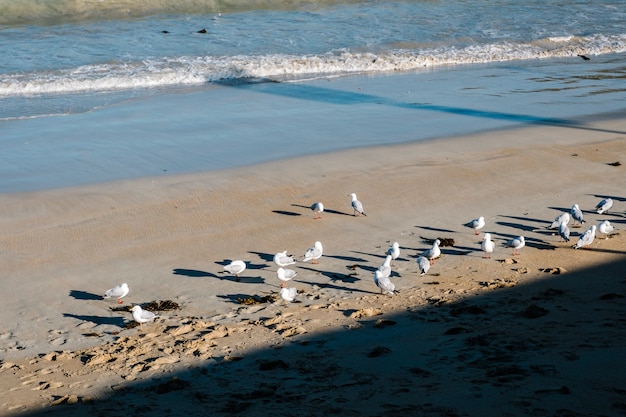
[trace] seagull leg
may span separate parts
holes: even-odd
[[[235,274],[236,280],[236,282],[239,282],[240,280],[238,274]]]
[[[120,298],[119,297],[117,301],[118,303],[119,304],[123,304],[123,300]]]

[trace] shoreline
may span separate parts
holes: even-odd
[[[0,261],[6,289],[0,300],[12,314],[0,323],[6,348],[2,354],[3,402],[19,413],[35,411],[66,395],[103,397],[101,387],[165,377],[197,363],[198,357],[176,350],[171,343],[184,334],[187,341],[222,331],[222,336],[206,337],[201,359],[211,365],[265,346],[286,347],[299,337],[315,341],[315,334],[328,329],[341,329],[404,311],[446,305],[480,294],[523,288],[523,284],[545,286],[546,268],[564,268],[566,275],[583,276],[594,268],[623,268],[626,239],[624,232],[626,203],[624,167],[606,164],[626,160],[626,118],[590,121],[582,128],[536,126],[470,135],[477,140],[464,137],[355,149],[273,162],[225,171],[134,180],[65,189],[0,195],[3,212]],[[237,297],[276,293],[280,286],[270,257],[284,249],[299,257],[316,240],[323,241],[325,252],[318,265],[297,263],[298,276],[292,284],[301,291],[297,303],[287,306],[281,302],[251,306],[238,306]],[[619,231],[613,239],[597,239],[589,251],[570,248],[583,229],[572,229],[572,243],[563,243],[545,226],[576,201],[593,225],[606,216]],[[167,314],[144,330],[120,328],[130,317],[110,310],[114,303],[96,299],[105,290],[126,280],[132,289],[124,305],[171,299],[180,304],[182,310]],[[399,241],[403,253],[392,278],[401,293],[393,297],[380,295],[371,278],[392,241]],[[425,240],[444,236],[456,239],[425,277],[419,277],[415,257],[429,247]],[[492,260],[481,259],[480,238],[462,224],[482,214],[498,246]],[[125,349],[116,362],[91,363],[96,368],[87,368],[80,358],[111,354],[110,349],[148,343],[150,360]],[[221,273],[223,263],[230,259],[244,259],[250,264],[240,283]],[[517,257],[501,246],[506,239],[519,234],[527,234],[527,245]],[[602,196],[614,196],[615,210],[604,217],[589,212]],[[354,191],[365,206],[367,217],[352,217],[348,194]],[[321,220],[314,220],[308,205],[321,200],[328,209]],[[8,388],[30,372],[39,375],[17,390]],[[31,389],[40,379],[55,382],[42,390]],[[382,315],[356,317],[368,308],[381,310]],[[623,282],[618,282],[615,294],[624,294]],[[610,302],[615,306],[624,304],[618,296]],[[576,303],[577,296],[572,296],[566,307]],[[405,331],[410,322],[398,321]],[[86,333],[100,334],[96,341]],[[59,375],[71,368],[68,378]]]

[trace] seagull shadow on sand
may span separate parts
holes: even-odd
[[[294,217],[297,216],[301,216],[301,214],[299,213],[289,211],[279,210],[272,210],[272,213],[280,214],[282,215]]]
[[[249,305],[265,304],[269,301],[264,301],[265,297],[270,297],[272,293],[267,293],[266,295],[262,295],[252,294],[254,295],[239,293],[237,294],[233,294],[217,295],[217,297],[222,299],[231,303],[237,304],[244,305],[240,300],[244,300],[253,299],[257,300],[258,302],[254,304]]]
[[[368,261],[362,258],[353,257],[349,256],[335,255],[330,255],[324,254],[323,257],[325,258],[329,258],[336,259],[349,262],[368,262]]]
[[[103,296],[79,290],[70,290],[69,295],[70,296],[78,300],[102,300]]]
[[[246,270],[250,269],[251,270],[256,270],[265,269],[269,267],[269,265],[265,263],[255,263],[249,262],[244,260],[244,261],[246,265]],[[224,266],[229,264],[234,260],[230,259],[226,259],[222,261],[216,261],[215,263],[223,267]],[[273,260],[273,255],[272,258]]]
[[[593,196],[599,199],[603,199],[610,198],[615,202],[615,201],[626,202],[626,197],[615,196],[609,195],[589,194],[586,195]]]
[[[319,270],[309,267],[301,266],[298,268],[305,270],[313,272],[318,273],[328,278],[333,282],[339,281],[345,283],[350,283],[352,284],[356,282],[362,280],[355,275],[340,273],[333,271],[329,271]],[[342,288],[346,290],[351,290],[346,288]],[[325,284],[323,284],[317,284],[321,286]],[[302,282],[301,280],[297,282]]]
[[[218,276],[212,273],[204,271],[191,269],[180,268],[176,268],[172,270],[173,275],[178,275],[196,278],[205,278],[203,277],[219,278]]]
[[[335,285],[331,283],[321,283],[306,281],[298,281],[299,283],[312,286],[317,286],[322,289],[339,290],[344,291],[348,291],[352,293],[378,294],[378,291],[368,291],[356,288],[349,288],[342,286]],[[372,281],[372,285],[375,286],[375,285]]]
[[[535,232],[537,229],[537,227],[529,225],[519,223],[515,223],[500,221],[498,221],[494,224],[520,230],[526,232]]]
[[[347,213],[325,207],[322,216],[326,213],[338,215],[352,216],[352,214]],[[310,208],[312,207],[299,204],[292,204],[292,206],[297,207],[304,208],[310,210],[312,209]]]
[[[275,254],[271,254],[267,253],[252,251],[248,251],[248,253],[253,254],[258,256],[264,261],[269,262],[273,262],[273,261]]]
[[[414,227],[429,231],[447,233],[457,233],[458,231],[448,229],[436,228],[428,226],[420,226],[418,225]]]
[[[525,247],[535,248],[541,250],[553,250],[557,249],[557,246],[539,239],[530,237],[524,236],[525,243]],[[499,233],[492,233],[492,239],[498,246],[503,246],[511,239],[519,237],[520,235],[509,234]],[[500,240],[497,239],[496,236],[500,238]]]
[[[125,321],[123,317],[105,317],[101,316],[81,315],[77,315],[69,313],[64,313],[62,316],[77,319],[83,321],[91,322],[97,325],[111,325],[116,326],[122,328],[124,327]]]

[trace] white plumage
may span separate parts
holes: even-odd
[[[602,200],[596,205],[595,209],[598,214],[602,214],[608,212],[608,210],[612,208],[613,204],[613,200],[610,198],[606,198]]]
[[[281,288],[280,293],[279,293],[282,299],[288,302],[293,302],[297,294],[297,289],[293,287],[288,288],[284,287],[286,288]]]
[[[381,265],[378,269],[384,277],[390,277],[391,275],[392,270],[391,265],[392,257],[391,255],[387,255],[384,262]]]
[[[465,224],[466,227],[469,227],[474,229],[476,235],[480,234],[479,233],[479,230],[483,228],[485,225],[485,220],[483,216],[476,218]]]
[[[126,296],[129,292],[129,288],[126,282],[116,286],[106,291],[103,297],[104,298],[106,299],[111,298],[117,298],[118,305],[123,303],[122,298]]]
[[[224,270],[230,273],[235,275],[236,279],[236,281],[239,281],[239,274],[240,274],[245,271],[246,267],[246,265],[244,261],[240,260],[234,260],[230,264],[223,266]]]
[[[593,224],[589,229],[579,236],[579,239],[574,246],[575,250],[582,247],[587,248],[594,240],[597,227]]]
[[[423,256],[419,256],[416,261],[418,265],[418,267],[420,271],[420,275],[424,275],[429,272],[430,266],[430,262],[427,258]]]
[[[313,263],[316,264],[318,263],[318,259],[323,255],[323,247],[321,243],[322,242],[316,241],[313,246],[308,248],[305,252],[303,259],[303,262],[308,262],[309,260]]]
[[[607,220],[605,220],[598,224],[598,231],[604,235],[605,239],[608,239],[608,234],[609,236],[612,232],[613,234],[614,229],[613,225]]]
[[[273,260],[276,265],[280,267],[284,267],[290,265],[295,264],[295,259],[287,254],[287,251],[283,251],[275,254]]]
[[[376,270],[374,273],[374,281],[380,289],[382,294],[394,295],[395,291],[395,285],[391,281],[389,277],[384,276],[380,270]]]
[[[493,253],[495,246],[494,242],[491,239],[491,234],[489,233],[485,233],[483,240],[481,243],[481,248],[484,253],[483,257],[488,259],[491,257],[491,253]]]
[[[558,229],[560,224],[565,223],[566,225],[569,223],[570,219],[570,214],[566,212],[564,212],[556,217],[552,223],[549,227],[549,229]]]
[[[144,323],[154,320],[157,316],[155,313],[145,310],[143,310],[138,304],[131,309],[133,319],[140,324],[140,326]]]
[[[392,257],[392,261],[395,261],[400,255],[400,247],[398,242],[393,242],[393,244],[387,249],[386,254],[386,255],[390,255]]]
[[[427,250],[422,255],[428,259],[429,259],[430,263],[433,264],[435,259],[436,259],[441,256],[441,251],[439,247],[441,243],[440,239],[436,239],[431,248]]]
[[[518,255],[520,254],[520,250],[525,246],[525,239],[523,236],[519,236],[510,240],[505,243],[505,246],[513,249],[513,255]]]
[[[581,226],[584,222],[583,214],[578,205],[579,204],[574,204],[571,208],[570,212],[572,217],[574,221],[574,225],[576,225],[577,221]]]
[[[315,203],[310,206],[310,207],[314,214],[313,218],[316,219],[320,219],[321,217],[321,212],[322,214],[324,210],[324,206],[322,202],[315,202]]]
[[[356,195],[355,193],[351,193],[350,195],[351,199],[351,205],[354,211],[354,215],[357,216],[361,214],[365,216],[366,216],[365,212],[364,211],[363,204],[358,200]]]
[[[297,272],[291,269],[280,267],[277,271],[277,278],[282,281],[282,285],[281,283],[282,288],[286,288],[286,283],[294,278],[297,274]]]
[[[570,238],[570,230],[566,222],[562,222],[558,227],[558,233],[562,240],[566,242],[569,242]]]

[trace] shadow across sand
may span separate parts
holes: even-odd
[[[189,277],[200,278],[208,277],[215,278],[221,278],[215,274],[208,272],[199,270],[191,269],[180,268],[176,268],[171,272],[175,275],[180,275]]]
[[[69,295],[74,298],[78,300],[102,300],[103,296],[92,293],[87,292],[80,290],[70,290]]]
[[[126,320],[122,317],[107,317],[101,316],[83,315],[79,315],[68,313],[64,313],[62,316],[76,319],[83,322],[91,322],[97,325],[111,325],[123,328]]]
[[[218,349],[210,360],[167,374],[158,373],[152,378],[124,383],[89,401],[81,397],[77,388],[78,402],[20,414],[21,417],[75,417],[87,415],[123,416],[128,413],[129,404],[140,404],[131,413],[138,416],[151,415],[157,410],[167,410],[166,414],[176,416],[204,414],[209,408],[211,416],[258,415],[305,415],[466,417],[489,414],[488,410],[497,410],[498,415],[523,416],[618,416],[626,401],[622,362],[626,354],[626,330],[623,313],[626,309],[626,259],[612,263],[558,275],[546,274],[545,278],[507,288],[494,289],[453,301],[439,297],[408,304],[401,311],[377,316],[355,318],[350,328],[337,328],[285,338],[278,345],[239,353],[238,360],[229,360],[230,352]],[[123,319],[65,314],[70,317],[102,324],[122,325]],[[385,303],[386,296],[376,295],[367,306],[374,308]],[[220,297],[234,303],[246,294],[228,294]],[[355,309],[339,309],[343,317],[353,317]],[[346,288],[329,283],[321,286],[342,290]],[[439,284],[434,281],[424,288],[437,289]],[[216,343],[229,345],[228,338]],[[377,292],[360,290],[366,295]],[[299,284],[320,285],[304,281]]]

